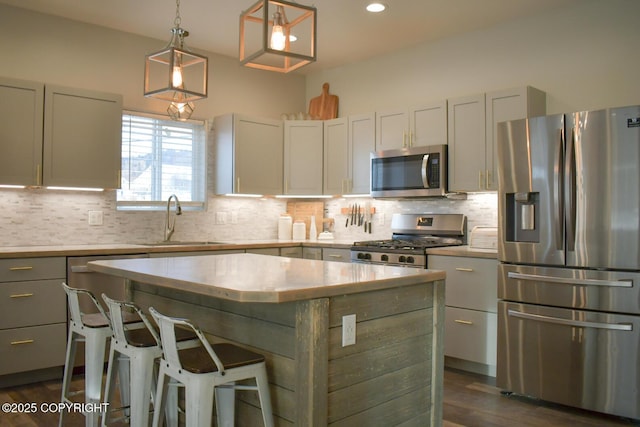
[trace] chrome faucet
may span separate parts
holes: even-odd
[[[175,230],[175,226],[176,216],[182,214],[182,209],[178,197],[174,194],[169,196],[167,203],[166,217],[164,237],[164,241],[167,242],[169,241]],[[171,199],[175,199],[175,214],[171,221],[170,214]]]

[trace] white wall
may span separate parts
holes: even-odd
[[[323,82],[329,82],[332,94],[338,95],[340,116],[389,108],[414,106],[427,102],[526,85],[530,85],[547,92],[547,110],[548,114],[616,106],[640,104],[640,86],[637,81],[640,67],[640,56],[637,52],[640,32],[636,11],[639,5],[638,0],[584,0],[577,6],[503,24],[488,29],[402,50],[392,54],[309,75],[306,82],[307,100],[319,95]]]
[[[11,7],[0,5],[0,50],[3,58],[0,62],[0,76],[116,93],[124,95],[124,108],[165,114],[167,102],[145,98],[143,94],[144,59],[146,54],[157,51],[165,47],[168,41],[148,38]],[[194,117],[204,119],[230,112],[238,112],[265,117],[279,118],[282,113],[305,111],[304,77],[255,70],[240,66],[238,59],[205,52],[198,52],[209,57],[209,95],[207,99],[196,101]]]

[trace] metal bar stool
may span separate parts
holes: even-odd
[[[109,414],[115,411],[122,410],[132,426],[147,426],[149,422],[149,415],[150,403],[155,390],[152,386],[154,375],[155,362],[162,354],[158,333],[141,310],[135,304],[127,302],[114,300],[102,293],[102,297],[108,306],[113,334],[111,340],[108,366],[104,397],[104,401],[110,409],[102,416],[102,426],[106,426],[110,419]],[[112,409],[113,397],[116,379],[120,371],[120,376],[119,380],[121,388],[128,389],[121,398],[122,408]],[[126,316],[134,313],[143,323],[129,324],[125,323]]]
[[[109,320],[102,307],[90,291],[82,289],[71,288],[65,283],[61,283],[67,295],[70,316],[70,320],[61,398],[61,403],[73,403],[69,397],[84,392],[85,396],[85,403],[99,406],[101,399],[102,382],[104,367],[106,345],[112,334]],[[74,393],[69,391],[75,361],[77,342],[85,342],[85,389]],[[97,313],[83,313],[80,308],[79,299],[81,295],[93,302],[97,309]],[[96,411],[87,411],[85,414],[87,426],[98,426],[100,413]],[[59,426],[64,426],[64,416],[66,412],[64,408],[60,411]],[[137,321],[128,317],[127,322]]]
[[[150,307],[149,311],[159,326],[163,349],[163,356],[161,360],[156,394],[157,404],[152,423],[154,427],[161,425],[168,384],[167,377],[185,386],[185,419],[187,427],[197,427],[210,426],[212,417],[214,390],[217,407],[218,427],[233,427],[235,419],[235,390],[252,390],[258,392],[264,425],[270,427],[274,425],[268,381],[264,356],[229,343],[210,344],[201,330],[186,319],[169,317]],[[195,333],[198,339],[190,342],[188,346],[178,346],[176,340],[176,326],[187,327]],[[236,385],[234,382],[254,378],[256,385]]]

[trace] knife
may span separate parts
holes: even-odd
[[[347,228],[349,224],[349,214],[347,210],[346,220],[345,227],[346,228]]]

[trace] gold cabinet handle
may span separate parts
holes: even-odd
[[[455,269],[456,271],[467,272],[471,272],[475,271],[471,268],[456,267]]]
[[[12,271],[20,271],[31,270],[34,268],[31,266],[20,266],[16,267],[10,267],[9,270]]]
[[[471,321],[459,319],[455,319],[454,322],[459,324],[468,325],[473,325],[473,322]]]
[[[22,294],[14,294],[10,295],[10,298],[22,298],[31,297],[35,294],[31,293],[26,293]]]
[[[342,258],[342,255],[336,254],[329,254],[328,256],[331,258]]]
[[[486,188],[488,191],[491,187],[493,183],[492,182],[492,174],[490,170],[487,170],[486,173]]]
[[[483,189],[484,179],[484,173],[483,171],[479,171],[478,183],[478,187],[481,191]]]
[[[21,345],[34,343],[34,340],[32,339],[29,339],[25,340],[13,341],[12,340],[11,345]]]
[[[406,144],[406,131],[403,131],[402,140],[402,146],[404,149],[407,145]]]

